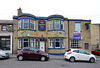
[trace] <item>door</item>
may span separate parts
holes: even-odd
[[[40,41],[40,50],[45,52],[45,45],[44,41]]]

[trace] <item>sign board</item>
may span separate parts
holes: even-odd
[[[46,22],[44,21],[39,21],[38,24],[38,30],[46,30]]]
[[[77,40],[81,39],[80,32],[78,31],[76,32],[74,32],[74,39]]]

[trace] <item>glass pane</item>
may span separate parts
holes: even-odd
[[[60,20],[55,20],[55,29],[60,29]]]
[[[28,23],[24,23],[24,28],[28,28],[29,24],[28,26]]]
[[[30,25],[31,30],[32,29],[34,29],[34,24],[32,22]]]
[[[80,23],[75,23],[75,31],[80,31]]]
[[[24,39],[24,41],[28,41],[28,39]]]
[[[31,46],[29,47],[34,47],[34,42],[31,42]]]

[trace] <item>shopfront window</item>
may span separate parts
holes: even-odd
[[[29,47],[29,39],[28,38],[24,38],[23,41],[23,47]]]
[[[10,50],[10,37],[0,37],[0,49],[5,50]]]

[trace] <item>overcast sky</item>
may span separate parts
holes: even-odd
[[[55,14],[59,14],[70,19],[81,19],[92,20],[92,23],[100,23],[100,0],[0,0],[0,20],[5,19],[9,20],[8,19],[12,20],[13,15],[17,15],[17,10],[20,6],[22,8],[22,12],[24,13],[28,13],[32,14],[36,16],[41,16],[45,17]]]

